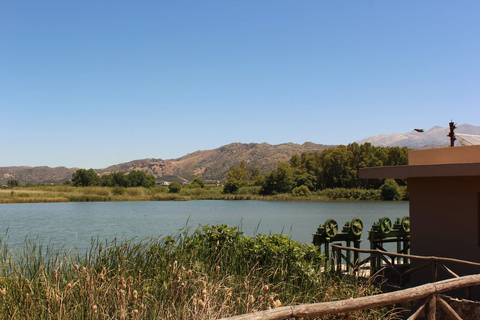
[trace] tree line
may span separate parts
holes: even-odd
[[[106,174],[99,176],[94,169],[78,169],[72,176],[71,185],[79,187],[94,186],[117,187],[143,187],[147,188],[155,186],[156,180],[153,175],[147,175],[145,172],[136,170],[125,174],[122,172],[117,172]]]
[[[342,188],[349,189],[380,189],[385,183],[385,179],[359,179],[358,172],[360,167],[369,167],[403,165],[408,165],[408,147],[374,147],[369,143],[361,144],[353,143],[346,146],[340,146],[315,153],[305,153],[293,155],[289,162],[283,162],[278,164],[277,168],[269,172],[264,176],[260,175],[258,168],[248,168],[243,160],[239,166],[231,169],[227,175],[227,180],[224,187],[224,193],[236,193],[240,188],[251,187],[257,187],[260,194],[267,195],[282,193],[305,193],[328,189]],[[407,181],[399,179],[394,182],[401,186],[405,186]]]

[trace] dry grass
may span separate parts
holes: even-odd
[[[287,305],[343,299],[377,293],[378,289],[368,284],[321,273],[321,257],[312,245],[302,245],[279,235],[245,237],[234,229],[223,226],[204,227],[192,234],[183,231],[176,235],[163,238],[138,241],[106,242],[92,241],[92,247],[85,255],[72,252],[62,252],[34,243],[26,243],[22,251],[9,251],[4,241],[0,254],[0,319],[214,319]],[[394,319],[388,308],[353,313],[349,315],[332,316],[331,319]]]

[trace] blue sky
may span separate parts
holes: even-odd
[[[96,168],[143,158],[174,159],[195,151],[213,149],[232,142],[277,144],[289,142],[300,143],[347,144],[372,135],[408,132],[417,127],[428,129],[436,125],[446,127],[451,119],[460,124],[480,125],[480,1],[281,1],[150,1],[68,0],[60,1],[1,1],[0,7],[0,166],[56,166]]]

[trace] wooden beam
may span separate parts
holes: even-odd
[[[444,312],[452,318],[450,319],[458,320],[462,320],[461,318],[449,304],[443,299],[439,296],[437,296],[437,303]]]
[[[262,319],[275,320],[287,319],[293,317],[301,318],[304,317],[312,317],[333,314],[345,313],[395,304],[419,300],[435,294],[465,287],[470,286],[480,285],[480,274],[467,276],[431,283],[412,288],[388,293],[346,300],[335,301],[284,307],[231,317],[223,319],[236,320],[258,320]]]

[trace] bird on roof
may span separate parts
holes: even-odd
[[[424,132],[424,129],[413,129],[417,132]]]

